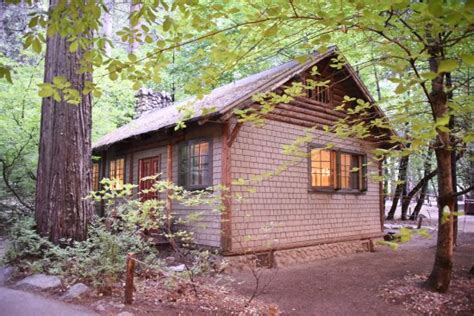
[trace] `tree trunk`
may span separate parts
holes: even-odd
[[[453,212],[455,205],[452,171],[451,136],[449,130],[437,128],[437,137],[435,147],[435,151],[438,169],[438,204],[439,210],[438,233],[437,247],[433,269],[427,281],[427,285],[434,290],[441,292],[445,292],[448,290],[452,274],[453,258]],[[447,96],[443,85],[444,74],[441,74],[431,81],[432,88],[429,97],[434,119],[438,120],[448,114]],[[430,57],[429,62],[431,71],[438,73],[439,57],[443,56],[438,40],[432,40],[433,42],[429,49]]]
[[[418,191],[427,185],[428,181],[436,175],[436,171],[430,172],[431,166],[432,149],[429,149],[425,162],[424,167],[424,173],[423,177],[413,189],[405,196],[404,196],[401,208],[402,208],[402,217],[408,213],[408,209],[412,199]],[[418,214],[414,215],[416,213],[414,212],[410,215],[410,220],[415,220]]]
[[[35,205],[35,214],[38,232],[43,236],[47,236],[52,242],[58,244],[62,238],[70,238],[74,240],[82,240],[86,238],[87,225],[93,213],[92,201],[84,199],[91,189],[91,96],[81,94],[81,102],[77,105],[71,105],[62,100],[58,102],[51,97],[42,99],[41,122]],[[52,81],[54,77],[61,76],[70,82],[73,88],[82,91],[84,87],[85,81],[93,81],[90,73],[79,74],[80,60],[83,54],[81,48],[72,54],[69,50],[69,44],[66,39],[56,34],[47,38],[47,42],[44,81],[48,83]],[[60,0],[50,0],[50,7],[54,7]]]
[[[457,163],[456,155],[456,151],[452,149],[451,154],[451,171],[452,175],[453,193],[455,194],[457,190],[457,182],[456,161]],[[451,90],[452,88],[452,82],[451,73],[446,73],[446,78],[447,98],[450,102],[453,98],[453,94]],[[453,219],[453,245],[456,245],[457,241],[458,227],[458,216],[456,215]],[[455,119],[452,115],[450,118],[449,125],[450,130],[454,129],[456,124]],[[457,197],[454,200],[454,208],[453,210],[457,215],[458,211],[458,202]],[[456,141],[452,135],[452,142]]]
[[[430,181],[425,181],[427,182],[424,182],[418,199],[413,212],[410,218],[410,220],[416,220],[419,214],[424,203],[425,197],[426,199],[426,194],[429,182]]]
[[[409,160],[409,156],[404,156],[400,158],[399,167],[398,178],[398,182],[399,182],[396,187],[392,201],[392,205],[390,210],[386,218],[388,220],[393,220],[399,200],[404,190],[406,191],[406,181],[407,169]]]
[[[136,35],[141,32],[141,25],[139,21],[137,25],[132,25],[132,23],[130,23],[130,29],[134,31],[134,36],[130,39],[129,43],[128,52],[130,53],[134,53],[137,51],[140,42],[136,39],[140,37]],[[142,6],[141,3],[136,3],[132,0],[130,3],[130,15],[140,10]]]
[[[110,40],[112,39],[113,27],[113,19],[112,12],[114,8],[114,0],[107,0],[103,2],[105,3],[104,4],[107,8],[108,12],[106,11],[103,12],[102,27],[102,33],[104,37]],[[107,42],[105,48],[105,49],[107,56],[110,56],[111,52],[111,47]]]
[[[406,175],[405,177],[405,182],[403,188],[402,194],[400,199],[402,203],[403,204],[406,200],[408,198],[408,194],[407,190],[408,186],[408,179]],[[402,221],[407,220],[407,216],[408,206],[406,210],[401,209],[401,219]],[[408,204],[410,201],[411,200],[408,200]]]

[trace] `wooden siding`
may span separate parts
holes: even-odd
[[[168,179],[168,143],[178,144],[182,141],[200,138],[207,138],[211,139],[213,148],[212,177],[213,185],[221,184],[221,126],[216,124],[210,124],[197,128],[189,128],[180,133],[176,133],[173,137],[166,137],[166,135],[159,135],[151,137],[144,141],[136,141],[132,144],[111,147],[107,152],[107,161],[116,157],[125,157],[125,179],[128,184],[131,179],[133,184],[138,184],[139,159],[160,156],[160,161],[161,179]],[[221,239],[221,229],[220,212],[213,211],[209,206],[193,207],[184,206],[174,201],[173,200],[172,207],[173,216],[180,217],[185,217],[192,212],[202,212],[201,220],[196,222],[187,229],[194,232],[195,239],[198,244],[211,247],[220,247]],[[178,146],[173,146],[172,179],[177,179],[177,168]],[[105,175],[109,175],[108,164]],[[166,198],[163,192],[159,197]]]
[[[239,202],[234,200],[232,204],[232,250],[236,253],[248,247],[261,250],[295,247],[314,244],[328,240],[348,240],[381,235],[379,210],[380,202],[379,183],[369,180],[367,191],[359,194],[327,193],[315,193],[308,190],[308,176],[307,159],[303,158],[280,174],[251,186],[257,191],[251,192],[248,187],[233,185],[233,194],[242,194],[243,200]],[[280,164],[290,161],[291,157],[283,153],[283,146],[292,143],[296,137],[305,136],[304,127],[276,121],[268,120],[261,129],[248,124],[243,125],[231,149],[232,178],[251,179],[252,176],[274,171]],[[331,142],[341,149],[368,153],[372,148],[366,143],[352,139],[339,139],[333,135],[314,130],[314,141],[323,144]],[[378,163],[372,161],[368,168],[369,172],[378,174]]]

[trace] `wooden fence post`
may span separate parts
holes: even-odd
[[[135,262],[133,253],[129,253],[127,256],[126,279],[125,290],[124,303],[127,304],[132,304],[133,301],[134,277]]]

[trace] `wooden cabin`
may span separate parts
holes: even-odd
[[[94,187],[98,187],[99,177],[117,178],[124,182],[139,184],[139,178],[160,173],[164,179],[169,179],[191,191],[221,184],[230,188],[233,198],[224,198],[225,211],[221,213],[204,207],[198,209],[206,215],[192,228],[197,244],[218,249],[229,256],[252,252],[273,254],[278,265],[288,264],[294,261],[306,261],[333,255],[370,250],[371,240],[381,236],[384,211],[382,185],[368,177],[369,173],[381,174],[381,164],[372,157],[371,150],[380,147],[387,148],[391,130],[376,130],[377,137],[368,139],[340,138],[323,130],[325,125],[329,126],[347,114],[336,109],[345,95],[375,102],[360,79],[347,63],[340,70],[330,66],[332,59],[337,57],[338,52],[335,47],[323,54],[315,55],[305,63],[291,61],[218,88],[201,99],[192,99],[170,105],[169,95],[158,94],[158,102],[145,99],[156,94],[143,89],[138,102],[140,117],[101,138],[93,147],[93,154],[101,157],[100,162],[94,166]],[[320,80],[331,80],[330,89],[316,88],[286,104],[279,104],[276,109],[265,116],[265,124],[259,128],[250,123],[239,123],[234,111],[253,106],[252,96],[261,92],[276,91],[296,80],[303,80],[311,76],[311,70],[316,64],[321,74]],[[277,174],[252,184],[253,189],[233,183],[235,179],[248,180],[272,171],[293,158],[282,151],[285,146],[312,129],[313,140],[300,146],[309,155],[297,163],[292,163]],[[182,115],[177,109],[184,103],[195,108],[194,115],[186,121],[187,128],[175,131],[175,125]],[[175,216],[184,216],[193,210],[173,201],[171,210]],[[374,105],[372,118],[383,118],[383,113]],[[213,107],[212,113],[202,114],[202,109]],[[328,143],[335,145],[330,149],[321,149]]]

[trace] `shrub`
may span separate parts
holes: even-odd
[[[92,193],[90,197],[105,204],[105,218],[94,218],[88,229],[88,239],[76,243],[69,240],[62,241],[61,246],[55,245],[36,233],[34,219],[30,216],[18,217],[10,230],[11,245],[5,260],[25,271],[37,272],[41,271],[81,280],[95,286],[104,288],[119,280],[124,271],[127,253],[134,253],[137,259],[152,267],[158,267],[162,264],[149,233],[153,232],[169,239],[175,251],[185,262],[189,254],[193,257],[194,268],[187,269],[191,279],[194,274],[208,273],[211,253],[205,251],[201,253],[190,248],[185,251],[185,247],[193,245],[193,234],[185,229],[191,222],[199,220],[199,212],[190,212],[186,218],[174,218],[166,211],[166,199],[154,199],[143,201],[138,197],[151,191],[172,193],[171,198],[187,206],[212,205],[218,212],[221,206],[219,194],[213,194],[218,188],[207,190],[190,192],[167,181],[156,181],[158,175],[141,180],[154,180],[153,187],[137,194],[132,194],[137,186],[128,184],[118,186],[113,180],[105,179],[101,181],[103,190]],[[168,223],[175,228],[170,231]],[[146,267],[139,264],[138,269]]]
[[[35,272],[44,272],[62,275],[67,278],[78,279],[98,287],[107,287],[119,279],[124,270],[127,253],[133,252],[137,258],[151,265],[160,266],[160,261],[157,256],[157,252],[148,241],[140,237],[135,231],[124,229],[108,229],[104,223],[104,219],[95,218],[89,228],[87,240],[75,242],[68,246],[62,247],[53,244],[36,233],[34,219],[28,216],[23,216],[16,220],[10,231],[9,237],[12,241],[6,254],[5,262],[14,265],[22,271]]]

